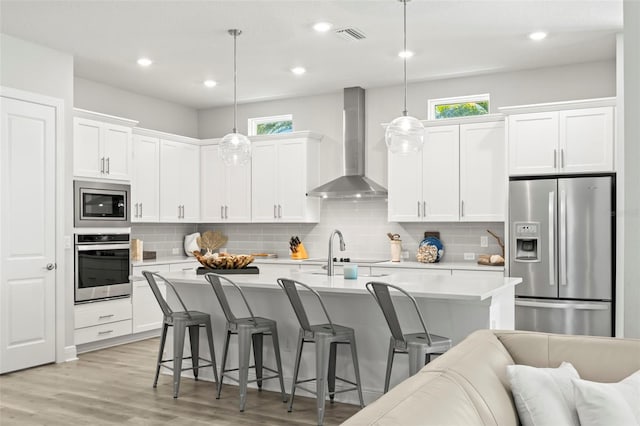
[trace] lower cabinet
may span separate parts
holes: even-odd
[[[133,314],[132,333],[138,333],[162,328],[163,315],[158,303],[149,285],[145,279],[141,281],[134,281],[132,285],[133,289],[132,302]],[[164,298],[166,298],[166,285],[163,283],[158,283],[158,286]]]
[[[76,345],[102,340],[125,335],[132,333],[132,307],[130,298],[125,298],[121,299],[112,300],[76,305],[75,308],[75,326],[74,339]]]

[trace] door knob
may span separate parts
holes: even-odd
[[[49,263],[46,265],[46,269],[48,270],[52,270],[56,269],[56,264],[54,263]]]

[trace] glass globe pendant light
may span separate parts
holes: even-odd
[[[234,110],[233,114],[234,120],[232,132],[224,136],[221,141],[219,147],[219,155],[225,164],[231,166],[238,166],[248,163],[251,159],[251,143],[247,136],[237,132],[237,77],[236,42],[237,38],[242,32],[237,29],[231,29],[227,32],[234,37]]]
[[[387,127],[385,133],[385,142],[388,148],[391,153],[408,154],[421,151],[424,139],[424,127],[422,123],[414,117],[408,115],[407,106],[407,77],[406,68],[407,54],[403,55],[404,67],[404,106],[403,115],[394,119]],[[404,12],[403,19],[404,48],[403,52],[407,52],[406,41],[406,3],[411,0],[399,0],[403,4]]]

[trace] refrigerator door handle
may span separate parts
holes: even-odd
[[[555,191],[550,191],[548,199],[548,219],[549,233],[548,237],[549,241],[549,286],[556,286],[555,279],[555,204],[556,200]]]
[[[560,232],[559,250],[559,277],[560,285],[565,286],[568,284],[567,279],[567,207],[567,196],[566,191],[562,190],[560,191],[559,228],[560,226],[559,234]]]
[[[565,309],[588,310],[607,310],[609,309],[607,305],[591,303],[551,303],[545,302],[527,301],[523,301],[515,300],[515,306],[526,307],[540,308],[559,309]]]

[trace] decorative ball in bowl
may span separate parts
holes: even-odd
[[[208,252],[204,255],[194,250],[194,255],[196,258],[204,267],[212,269],[242,269],[254,261],[254,256],[242,254],[235,255],[227,253],[214,253]]]

